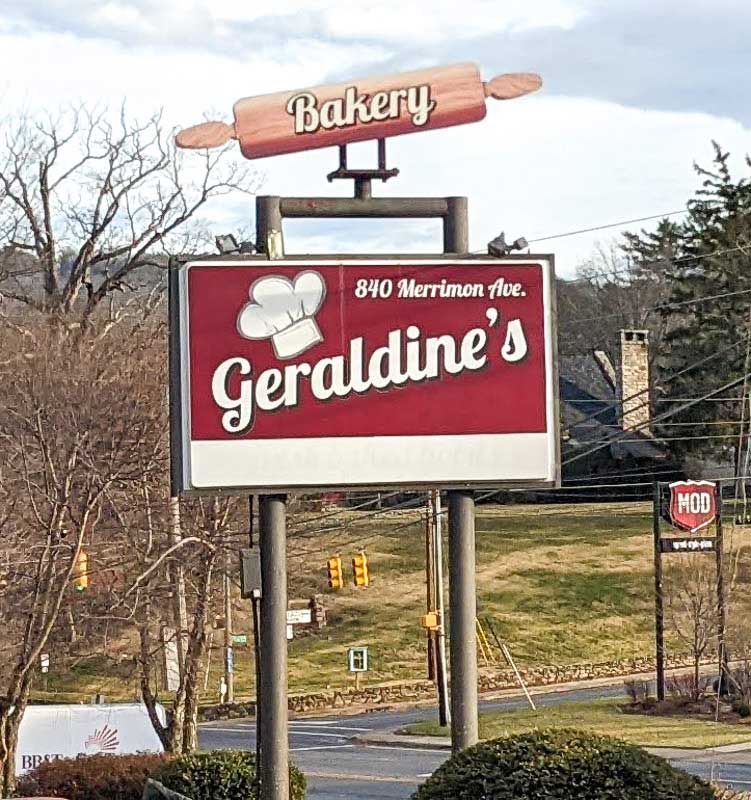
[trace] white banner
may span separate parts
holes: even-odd
[[[16,773],[20,774],[28,771],[42,762],[63,758],[97,754],[126,754],[146,751],[153,752],[163,752],[163,747],[152,725],[145,707],[141,704],[71,705],[28,705],[21,723],[16,758]],[[162,706],[156,706],[160,721],[165,722],[165,713]]]

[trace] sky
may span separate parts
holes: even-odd
[[[733,153],[737,170],[751,147],[751,83],[748,79],[748,43],[751,39],[751,3],[742,0],[692,0],[277,0],[270,4],[233,0],[0,0],[0,110],[4,118],[20,109],[53,111],[72,102],[118,107],[124,99],[131,114],[146,115],[161,108],[170,124],[187,127],[207,116],[230,121],[233,102],[242,97],[462,61],[476,61],[485,80],[504,72],[537,71],[545,82],[540,92],[514,101],[488,103],[488,116],[477,124],[393,138],[388,145],[389,165],[399,167],[401,176],[373,189],[377,196],[469,196],[471,249],[481,251],[503,229],[509,241],[525,236],[535,252],[554,252],[559,274],[570,278],[599,244],[608,245],[621,230],[639,228],[639,224],[546,240],[549,236],[682,209],[698,184],[692,163],[710,161],[712,138]],[[437,252],[441,245],[438,221],[296,221],[285,223],[286,252]],[[348,184],[327,184],[325,174],[336,167],[337,151],[327,149],[248,162],[262,179],[262,193],[300,196],[349,194]],[[217,198],[204,214],[218,233],[252,226],[253,205],[247,196]],[[375,143],[362,143],[351,149],[350,165],[369,166],[375,159]]]

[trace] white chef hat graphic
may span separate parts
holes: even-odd
[[[292,281],[282,276],[269,276],[258,279],[251,286],[249,291],[250,301],[241,310],[238,316],[237,325],[240,335],[251,340],[271,339],[275,355],[281,360],[296,357],[324,339],[314,318],[324,299],[326,287],[322,276],[314,271],[302,271]]]

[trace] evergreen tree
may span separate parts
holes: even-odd
[[[745,377],[751,368],[749,343],[751,334],[751,184],[748,178],[734,179],[728,165],[729,154],[714,142],[714,157],[711,170],[694,165],[703,182],[688,206],[688,216],[681,225],[663,220],[654,233],[626,234],[624,248],[637,267],[652,270],[657,267],[670,286],[669,301],[661,310],[665,328],[658,364],[659,388],[654,399],[659,434],[667,438],[680,437],[675,450],[725,458],[731,453],[741,431],[739,421],[748,415],[741,400],[747,392]],[[686,408],[687,398],[698,398],[714,392],[711,398]],[[733,384],[725,390],[716,391],[726,384]],[[751,161],[746,157],[746,166],[751,168]]]

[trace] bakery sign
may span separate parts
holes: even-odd
[[[246,488],[261,492],[308,488],[512,485],[553,485],[558,481],[557,394],[554,353],[553,272],[551,259],[526,257],[518,259],[394,260],[210,260],[187,263],[179,269],[173,294],[173,390],[179,409],[173,430],[173,450],[180,473],[175,479],[181,491]]]
[[[508,100],[533,92],[541,86],[541,79],[536,73],[507,73],[483,82],[477,66],[471,62],[446,66],[244,98],[235,102],[233,123],[218,121],[204,122],[182,130],[176,136],[177,146],[190,149],[200,149],[221,146],[233,139],[238,140],[242,154],[250,159],[387,137],[479,121],[486,116],[486,99]]]
[[[669,485],[670,493],[670,515],[673,526],[694,533],[708,526],[715,520],[717,513],[717,488],[715,483],[708,481],[687,481],[674,482]]]

